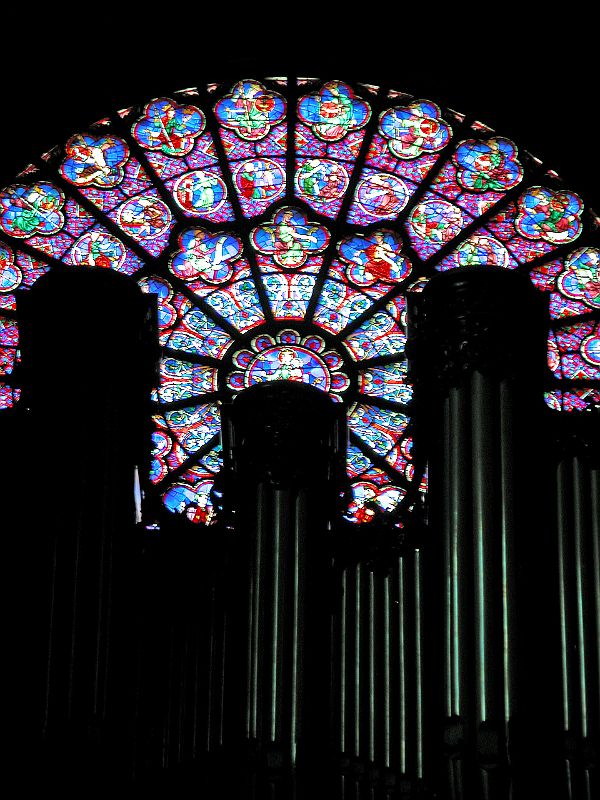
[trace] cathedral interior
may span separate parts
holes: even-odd
[[[147,794],[250,800],[299,800],[318,792],[340,800],[559,798],[591,800],[599,791],[600,675],[600,368],[556,385],[587,399],[580,410],[554,410],[547,406],[549,291],[539,291],[525,268],[511,270],[484,261],[440,271],[405,300],[403,327],[416,479],[378,505],[351,487],[345,461],[360,429],[346,413],[345,379],[356,393],[363,374],[336,338],[276,312],[267,333],[280,370],[237,391],[235,366],[263,365],[261,343],[244,329],[239,352],[225,356],[232,367],[205,396],[218,407],[221,468],[202,504],[190,505],[178,483],[162,495],[152,490],[151,454],[165,355],[159,289],[143,288],[127,273],[92,266],[49,270],[1,312],[19,325],[21,399],[0,412],[2,513],[5,553],[10,761],[24,791],[54,789],[86,796],[118,787]],[[304,94],[331,80],[352,87],[356,128],[369,125],[360,109],[392,90],[439,105],[457,126],[475,123],[477,141],[503,136],[529,156],[529,188],[552,170],[552,188],[579,193],[587,208],[577,252],[596,253],[595,294],[580,294],[573,324],[590,325],[586,340],[598,342],[598,159],[580,126],[565,132],[566,108],[590,114],[589,56],[566,49],[580,82],[565,75],[530,81],[512,59],[475,68],[467,54],[447,73],[440,54],[424,66],[407,46],[404,65],[388,50],[364,46],[360,57],[246,53],[200,68],[188,61],[140,76],[116,59],[102,79],[78,75],[51,92],[8,91],[16,125],[2,131],[0,186],[27,184],[29,163],[46,176],[55,166],[64,184],[85,185],[84,172],[67,172],[65,142],[104,116],[147,168],[142,111],[151,100],[215,82],[213,107],[231,102],[238,81],[268,82],[273,76],[310,77],[291,89],[297,113],[290,141],[314,111],[302,105]],[[253,242],[258,256],[288,267],[275,240],[287,223],[324,252],[333,252],[337,222],[292,185],[292,168],[287,165],[288,194],[207,223],[208,229]],[[36,256],[25,218],[6,193],[0,247]],[[339,236],[365,237],[396,216],[359,211]],[[327,393],[303,380],[294,353],[329,366]],[[574,252],[561,231],[556,259]],[[168,268],[182,286],[189,277],[171,260]],[[178,102],[202,105],[205,95],[178,95]],[[418,262],[419,248],[403,234],[409,257]],[[338,141],[322,117],[321,140]],[[383,398],[380,408],[397,414],[399,403]],[[386,95],[379,114],[381,139],[385,130]],[[144,256],[131,231],[123,241]],[[297,209],[315,211],[311,228]],[[258,133],[237,136],[257,148]],[[174,468],[175,482],[187,464],[182,460]],[[271,82],[272,97],[288,91]],[[221,369],[212,354],[205,364]],[[385,473],[384,456],[373,464]]]

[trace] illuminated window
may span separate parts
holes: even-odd
[[[28,287],[58,262],[75,270],[90,265],[121,271],[158,298],[161,347],[160,385],[154,394],[154,453],[146,491],[158,494],[169,511],[205,525],[216,521],[210,493],[221,466],[219,402],[262,380],[300,380],[324,391],[347,408],[350,439],[346,464],[354,495],[345,517],[355,523],[369,523],[380,511],[401,518],[427,491],[425,469],[412,438],[411,392],[405,355],[407,292],[420,291],[435,272],[484,264],[528,273],[535,286],[550,295],[546,404],[557,411],[583,411],[600,405],[600,250],[591,243],[597,220],[581,199],[536,159],[475,119],[401,92],[332,80],[271,78],[180,90],[98,121],[40,158],[0,192],[0,406],[7,409],[19,401],[19,387],[11,376],[19,357],[15,289]]]

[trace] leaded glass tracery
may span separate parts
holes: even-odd
[[[483,124],[433,102],[396,91],[337,80],[255,78],[182,90],[118,112],[71,136],[65,144],[43,155],[0,193],[0,406],[7,409],[19,401],[19,387],[13,373],[19,358],[15,290],[25,289],[59,263],[73,269],[94,266],[122,271],[159,299],[160,385],[153,393],[153,458],[146,491],[160,497],[167,510],[207,525],[217,519],[210,493],[221,467],[219,402],[261,380],[293,380],[311,383],[347,406],[350,437],[346,469],[354,492],[345,517],[354,523],[370,522],[380,511],[401,518],[426,491],[426,475],[413,451],[412,388],[406,377],[406,292],[419,291],[437,271],[488,264],[525,272],[550,301],[546,403],[561,411],[585,411],[600,405],[599,259],[596,216],[541,163]]]

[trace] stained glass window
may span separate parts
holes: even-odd
[[[160,384],[153,392],[153,451],[146,491],[159,497],[165,509],[202,525],[216,521],[211,492],[222,465],[219,404],[259,381],[287,380],[309,383],[346,407],[349,432],[347,470],[353,493],[344,518],[361,525],[384,513],[398,520],[427,492],[426,470],[413,449],[412,394],[405,357],[407,292],[419,291],[436,272],[475,265],[489,265],[527,273],[536,287],[549,295],[547,406],[561,412],[585,411],[600,405],[600,250],[596,236],[598,220],[580,197],[519,146],[476,120],[407,93],[336,80],[266,78],[200,86],[149,100],[87,126],[41,157],[0,191],[0,408],[18,404],[21,391],[12,373],[20,358],[15,289],[26,289],[56,264],[76,270],[91,266],[119,270],[159,299]]]

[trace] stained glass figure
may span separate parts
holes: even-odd
[[[221,467],[219,403],[261,381],[298,381],[319,388],[347,409],[349,429],[347,469],[352,495],[343,517],[351,524],[368,524],[386,514],[400,527],[427,491],[427,474],[419,459],[411,420],[413,397],[405,353],[407,292],[421,291],[436,271],[486,266],[527,271],[535,287],[549,295],[547,406],[571,414],[600,406],[599,251],[581,198],[550,173],[542,186],[538,162],[481,123],[470,124],[462,114],[399,91],[335,80],[246,78],[233,83],[211,83],[129,107],[72,135],[62,147],[53,148],[0,192],[0,408],[18,404],[19,335],[15,296],[60,262],[63,269],[107,268],[124,272],[158,300],[160,383],[153,393],[152,457],[146,494],[160,500],[165,511],[204,526],[218,521],[212,492]]]

